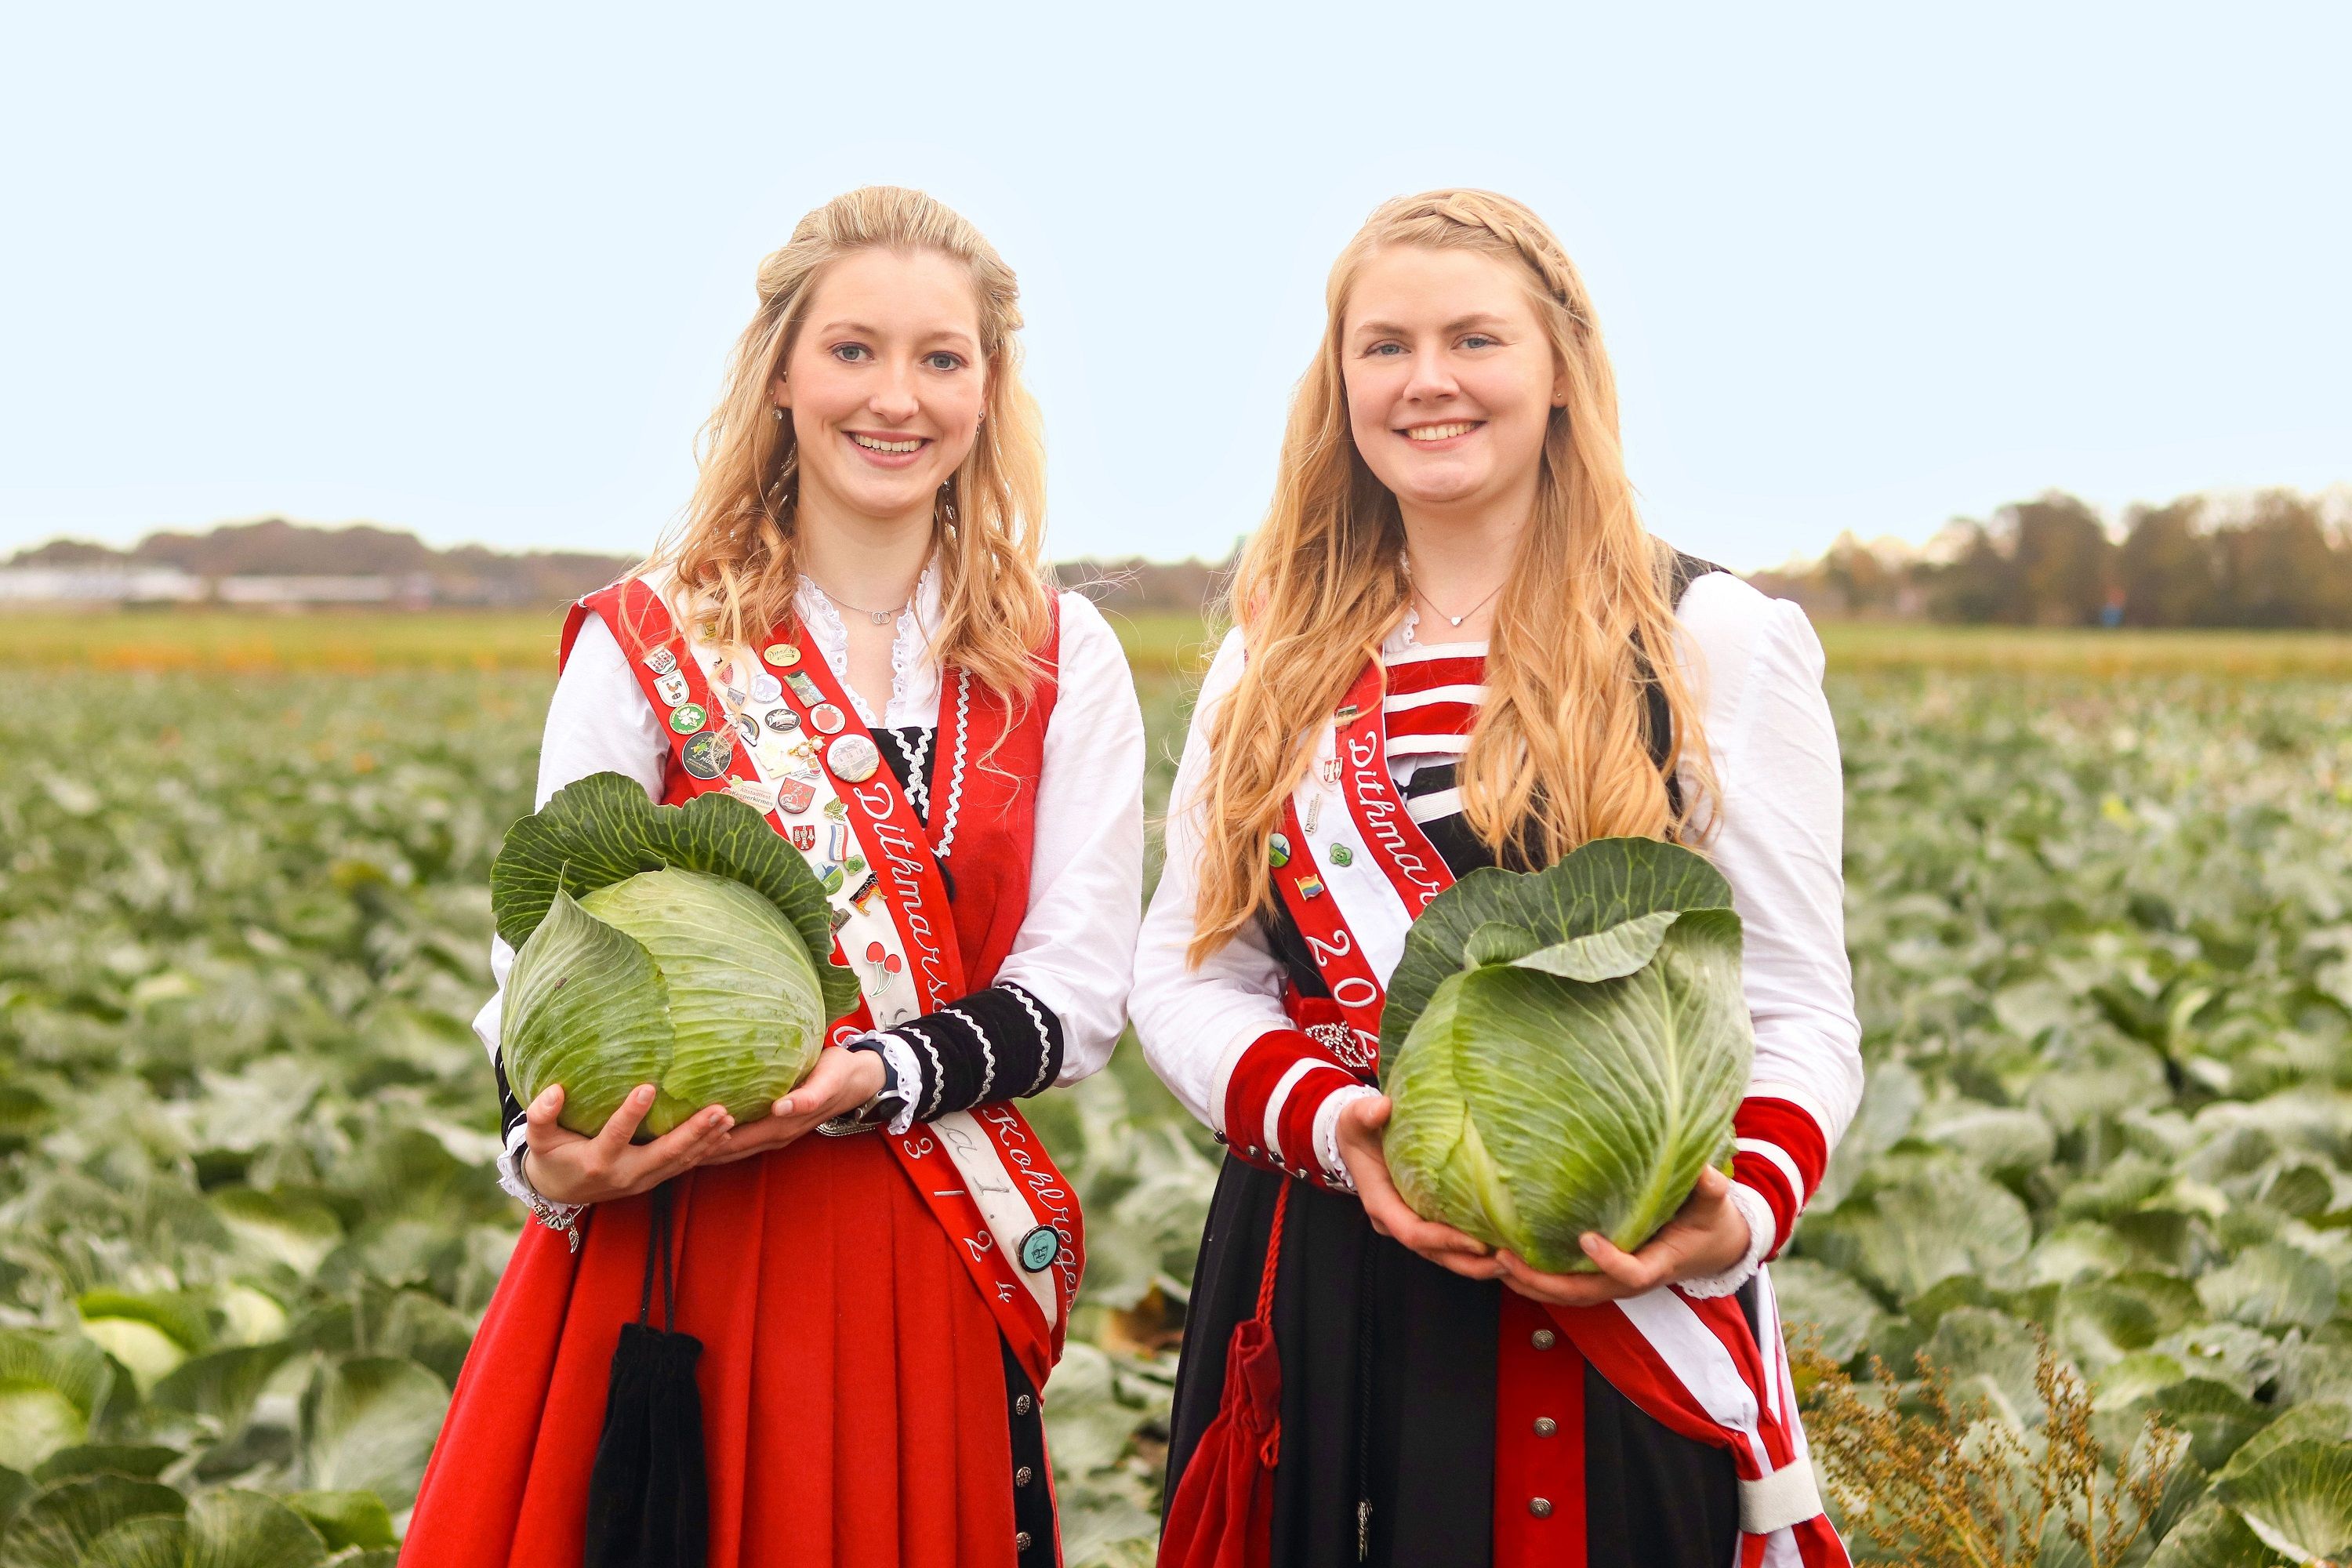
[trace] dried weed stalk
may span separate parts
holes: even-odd
[[[2035,1382],[2045,1420],[2032,1437],[1991,1410],[1988,1400],[1955,1400],[1950,1373],[1919,1352],[1910,1409],[1891,1368],[1874,1356],[1874,1392],[1867,1392],[1811,1344],[1797,1352],[1799,1382],[1811,1384],[1806,1411],[1807,1434],[1849,1538],[1859,1548],[1921,1568],[2032,1568],[2041,1558],[2053,1521],[2082,1549],[2091,1568],[2114,1568],[2153,1518],[2182,1444],[2153,1412],[2119,1475],[2109,1473],[2092,1426],[2092,1390],[2038,1335]]]

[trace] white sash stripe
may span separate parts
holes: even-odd
[[[1438,659],[1485,658],[1489,650],[1489,642],[1482,641],[1433,644],[1412,643],[1392,654],[1383,654],[1381,662],[1391,668]]]
[[[1317,820],[1318,831],[1302,848],[1312,857],[1328,898],[1335,900],[1346,927],[1359,944],[1370,973],[1385,981],[1402,956],[1412,917],[1363,838],[1340,789],[1322,784],[1318,770],[1311,770],[1294,798],[1300,821]],[[1330,850],[1335,844],[1348,847],[1351,862],[1345,867],[1332,864]],[[1328,725],[1318,750],[1318,760],[1332,755],[1333,732]]]
[[[1741,1480],[1738,1484],[1739,1510],[1743,1531],[1767,1536],[1813,1518],[1824,1510],[1810,1462],[1801,1458],[1757,1480]]]
[[[1388,738],[1387,752],[1391,763],[1403,760],[1419,759],[1440,755],[1457,757],[1465,754],[1471,744],[1471,736],[1460,733],[1440,734],[1406,734]]]
[[[955,1111],[927,1122],[964,1179],[967,1191],[981,1212],[997,1248],[1014,1264],[1013,1271],[1029,1289],[1050,1329],[1056,1321],[1060,1304],[1050,1269],[1032,1272],[1019,1265],[1021,1241],[1036,1224],[1034,1214],[1005,1167],[995,1142],[968,1111]]]
[[[1461,790],[1456,786],[1406,799],[1408,816],[1417,824],[1423,824],[1458,814],[1464,809]]]
[[[1772,1464],[1759,1430],[1759,1410],[1756,1391],[1749,1387],[1727,1350],[1700,1321],[1685,1300],[1668,1286],[1621,1300],[1616,1303],[1663,1360],[1675,1378],[1717,1424],[1738,1433],[1748,1445],[1757,1470],[1769,1472]]]
[[[1477,704],[1483,701],[1484,684],[1454,684],[1433,688],[1423,691],[1390,695],[1384,699],[1384,710],[1392,713],[1409,710],[1443,703]]]

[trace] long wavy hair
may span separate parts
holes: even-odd
[[[735,345],[722,395],[699,434],[698,480],[689,506],[639,572],[658,581],[717,646],[745,649],[792,617],[798,573],[798,453],[792,420],[775,418],[772,386],[791,355],[825,269],[847,255],[869,249],[940,254],[969,269],[976,302],[981,351],[986,364],[985,416],[971,450],[935,500],[932,527],[940,575],[940,618],[928,631],[934,655],[998,692],[1026,697],[1036,679],[1036,652],[1048,632],[1051,602],[1042,556],[1045,465],[1040,416],[1022,377],[1017,279],[991,244],[962,216],[921,191],[870,185],[835,197],[802,218],[786,244],[762,259],[757,272],[758,310]]]
[[[1696,700],[1675,668],[1669,552],[1643,530],[1623,467],[1614,378],[1582,279],[1553,233],[1524,205],[1486,191],[1444,190],[1394,200],[1378,208],[1338,258],[1328,280],[1326,335],[1293,399],[1270,512],[1244,552],[1226,597],[1248,653],[1242,675],[1213,720],[1192,961],[1198,963],[1272,900],[1267,843],[1336,703],[1406,612],[1410,597],[1398,501],[1365,462],[1351,436],[1342,371],[1342,334],[1352,289],[1370,258],[1397,246],[1476,251],[1509,263],[1521,278],[1567,384],[1567,404],[1549,415],[1533,515],[1497,603],[1486,667],[1486,700],[1458,774],[1468,825],[1507,866],[1549,862],[1596,837],[1684,837],[1712,782]],[[1671,717],[1664,772],[1654,762],[1649,695],[1655,689]],[[1678,767],[1699,785],[1678,801],[1664,781]]]

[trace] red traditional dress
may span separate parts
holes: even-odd
[[[1139,943],[1132,1013],[1154,1068],[1230,1148],[1202,1246],[1171,1425],[1168,1563],[1334,1568],[1362,1563],[1479,1568],[1838,1568],[1845,1559],[1815,1497],[1761,1257],[1779,1251],[1860,1095],[1860,1058],[1840,921],[1840,775],[1815,640],[1801,612],[1685,557],[1675,653],[1699,697],[1719,788],[1707,849],[1731,885],[1747,935],[1742,981],[1758,1037],[1751,1091],[1738,1113],[1734,1197],[1751,1224],[1751,1258],[1729,1274],[1591,1310],[1545,1310],[1490,1282],[1462,1279],[1372,1232],[1338,1155],[1338,1110],[1371,1089],[1384,990],[1411,921],[1441,890],[1493,858],[1464,821],[1455,774],[1484,696],[1485,645],[1423,645],[1404,626],[1337,706],[1285,817],[1274,855],[1279,907],[1195,968],[1188,963],[1200,828],[1192,793],[1208,764],[1206,722],[1246,657],[1235,633],[1204,683],[1170,821],[1168,862]]]
[[[1099,1068],[1118,1032],[1140,875],[1141,721],[1117,641],[1087,600],[1065,595],[1035,693],[1013,702],[927,660],[923,627],[937,624],[930,573],[899,626],[891,707],[871,721],[840,677],[846,640],[832,605],[804,584],[794,624],[776,629],[750,669],[680,629],[656,592],[634,579],[583,600],[568,620],[538,793],[606,768],[629,773],[667,804],[720,788],[753,804],[828,882],[839,954],[858,972],[865,996],[828,1043],[877,1032],[909,1087],[908,1106],[889,1129],[821,1137],[675,1181],[677,1329],[699,1340],[711,1568],[1039,1567],[1060,1560],[1039,1394],[1060,1347],[1084,1255],[1077,1202],[1013,1102]],[[526,1228],[469,1353],[409,1528],[403,1560],[436,1568],[504,1568],[580,1562],[590,1477],[618,1330],[638,1311],[652,1204],[645,1196],[566,1212]],[[500,1073],[511,1152],[523,1130]],[[497,999],[478,1026],[496,1056]]]

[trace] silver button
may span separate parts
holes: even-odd
[[[1553,1505],[1549,1500],[1539,1497],[1529,1499],[1528,1510],[1532,1516],[1539,1519],[1549,1518],[1553,1511]]]
[[[1034,1478],[1034,1471],[1031,1467],[1022,1466],[1017,1468],[1014,1477],[1016,1487],[1027,1487]]]
[[[1029,1532],[1023,1531],[1016,1532],[1015,1540],[1016,1553],[1027,1552],[1032,1544],[1032,1537]]]
[[[1536,1436],[1549,1437],[1555,1435],[1558,1429],[1557,1422],[1551,1417],[1538,1417],[1534,1421],[1533,1427]]]
[[[1024,1394],[1017,1396],[1013,1405],[1016,1415],[1024,1416],[1030,1415],[1033,1408],[1033,1400],[1029,1394]]]
[[[1549,1327],[1533,1331],[1530,1342],[1535,1350],[1547,1351],[1552,1348],[1557,1342],[1556,1332]]]

